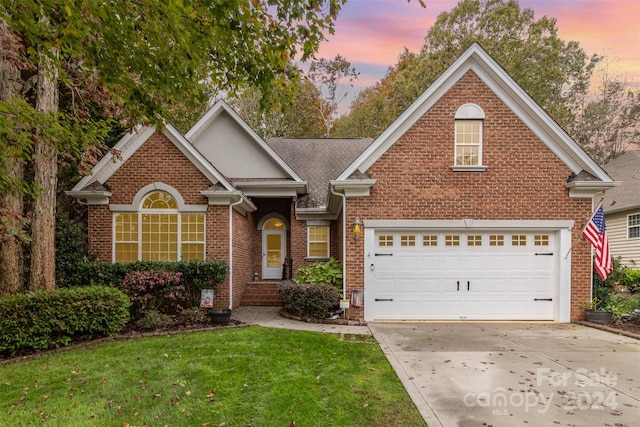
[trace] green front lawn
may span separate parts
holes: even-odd
[[[0,365],[0,411],[4,425],[93,426],[290,426],[293,420],[297,426],[419,426],[425,424],[376,342],[371,337],[353,336],[345,338],[332,334],[273,329],[254,326],[168,336],[105,342],[54,354],[43,355],[34,359]]]

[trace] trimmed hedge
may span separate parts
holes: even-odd
[[[41,350],[68,345],[74,341],[89,339],[118,333],[129,321],[129,298],[119,290],[111,287],[90,286],[39,292],[27,294],[19,294],[0,299],[0,353],[9,356],[25,350]]]
[[[188,261],[169,262],[153,261],[139,261],[131,263],[108,263],[96,261],[77,263],[77,276],[69,282],[60,285],[67,287],[79,285],[80,286],[89,285],[116,286],[123,282],[128,273],[160,270],[178,273],[182,273],[182,280],[188,281],[200,288],[213,288],[214,284],[224,283],[228,269],[227,264],[220,260],[197,260],[193,259]]]
[[[278,291],[282,297],[284,310],[294,315],[304,317],[309,317],[315,319],[326,319],[330,310],[339,306],[340,298],[340,294],[334,286],[327,284],[297,284],[286,281],[279,284]]]

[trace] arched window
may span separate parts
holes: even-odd
[[[462,106],[458,109],[455,115],[455,161],[454,166],[467,166],[469,167],[482,166],[482,136],[483,120],[485,116],[483,111],[478,105],[469,103]]]
[[[205,259],[205,214],[200,212],[185,212],[178,209],[182,204],[177,201],[175,197],[165,191],[155,190],[144,195],[136,212],[114,212],[114,262],[131,262],[139,260],[147,261],[174,261],[194,259]]]

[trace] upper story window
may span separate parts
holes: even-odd
[[[632,214],[627,217],[628,238],[640,238],[640,214]]]
[[[482,159],[483,137],[483,121],[485,117],[483,110],[477,104],[465,104],[458,109],[455,115],[455,151],[454,170],[484,170]]]
[[[201,212],[187,212],[182,200],[178,201],[172,194],[161,190],[156,190],[136,197],[133,205],[119,208],[124,211],[114,211],[114,262],[155,261],[174,261],[205,258],[205,214]]]

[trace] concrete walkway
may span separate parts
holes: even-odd
[[[640,341],[630,338],[576,324],[538,323],[484,323],[462,322],[455,323],[421,322],[371,323],[367,326],[355,326],[307,323],[281,317],[279,307],[241,307],[233,312],[232,318],[246,323],[270,327],[347,334],[373,334],[420,412],[429,426],[495,427],[506,426],[607,426],[628,427],[640,425]]]
[[[371,335],[372,334],[368,326],[357,326],[319,323],[310,323],[286,318],[280,315],[281,307],[243,306],[233,310],[231,318],[247,324],[284,329],[303,330],[318,332]]]

